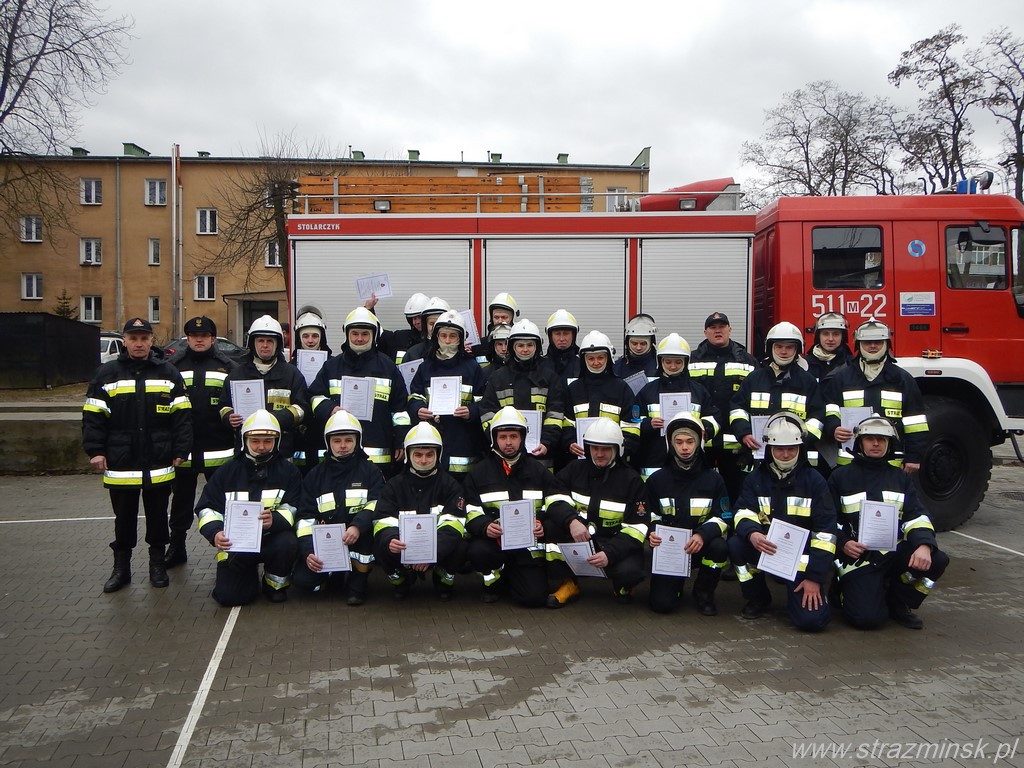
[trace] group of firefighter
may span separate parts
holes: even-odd
[[[692,605],[701,615],[717,615],[716,590],[724,573],[740,582],[746,620],[770,611],[773,582],[785,584],[788,617],[799,630],[818,631],[828,625],[833,604],[854,627],[875,628],[890,620],[918,630],[923,624],[915,612],[949,563],[910,476],[919,466],[928,429],[920,390],[893,357],[891,328],[871,318],[850,333],[842,314],[825,313],[816,320],[813,347],[805,353],[802,330],[787,321],[770,328],[760,362],[732,338],[729,317],[714,311],[705,320],[705,339],[694,349],[676,332],[658,337],[654,318],[641,313],[627,322],[622,357],[602,331],[583,334],[571,312],[558,308],[541,328],[521,315],[514,297],[501,292],[488,304],[488,331],[478,346],[469,346],[464,318],[440,298],[415,293],[404,307],[409,328],[384,332],[370,301],[348,313],[338,354],[328,346],[327,327],[318,309],[305,307],[293,324],[297,349],[286,360],[284,329],[266,314],[249,327],[247,360],[237,365],[215,349],[216,325],[207,317],[194,317],[184,325],[188,348],[170,360],[154,344],[149,322],[134,317],[124,326],[125,353],[100,367],[89,388],[83,419],[84,446],[94,467],[103,473],[115,515],[114,566],[105,593],[129,585],[140,496],[145,510],[150,583],[165,588],[169,569],[187,561],[186,535],[194,523],[216,550],[215,601],[226,606],[286,599],[289,586],[316,593],[338,591],[352,607],[366,602],[370,571],[379,567],[399,601],[428,573],[438,600],[451,600],[456,578],[482,578],[482,601],[560,608],[582,594],[561,544],[580,544],[587,565],[604,572],[616,602],[629,603],[638,584],[647,579],[649,608],[667,614],[682,605],[686,577],[652,572],[652,553],[675,528],[689,531],[684,551],[691,561]],[[758,568],[759,557],[777,552],[767,534],[774,519],[809,531],[794,580],[767,574]],[[859,514],[865,501],[896,505],[899,543],[889,552],[869,549],[859,542]],[[230,501],[261,502],[259,552],[234,552],[224,527]],[[433,513],[437,542],[433,562],[404,563],[401,518]],[[348,570],[327,570],[314,545],[314,529],[319,524],[338,524],[352,561]],[[521,500],[533,511],[533,544],[503,548],[502,510]],[[263,381],[265,404],[244,418],[233,408],[233,382]],[[440,376],[459,383],[455,407],[431,412],[431,381]],[[372,390],[358,418],[341,405],[353,380]],[[317,375],[300,372],[295,355],[314,348],[328,354]],[[857,425],[843,422],[848,408],[869,409]],[[207,479],[197,504],[198,475]]]

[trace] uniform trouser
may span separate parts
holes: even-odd
[[[501,550],[498,540],[483,536],[471,538],[468,544],[468,558],[473,569],[484,575],[485,584],[502,587],[512,600],[527,607],[540,607],[545,604],[548,593],[546,562],[543,550],[537,551],[522,549],[505,551]]]
[[[114,551],[129,551],[134,548],[137,542],[139,500],[141,495],[146,521],[145,542],[151,546],[166,546],[168,539],[167,509],[171,490],[171,483],[168,482],[148,487],[121,487],[108,489],[115,520],[114,529],[114,540],[110,545]]]
[[[178,467],[175,472],[175,477],[173,481],[173,496],[171,500],[169,522],[172,541],[176,535],[184,537],[192,526],[195,518],[195,497],[199,474],[202,474],[208,482],[216,468],[202,469],[186,468]]]
[[[706,456],[722,477],[729,495],[730,507],[734,507],[740,493],[744,481],[747,475],[745,468],[749,458],[749,452],[745,451],[735,452],[716,446],[706,450]],[[731,523],[731,519],[726,521]]]
[[[649,597],[649,607],[656,612],[669,613],[677,607],[679,594],[685,589],[686,577],[651,574]],[[696,575],[695,590],[702,589],[702,581],[709,584],[711,581],[704,572],[712,570],[709,566],[700,564],[703,559],[718,563],[724,562],[729,556],[727,541],[721,537],[715,537],[705,543],[701,550],[691,557],[691,573]],[[716,586],[720,574],[715,573],[713,581]],[[715,586],[711,586],[712,592]]]
[[[460,532],[453,529],[449,526],[443,526],[437,530],[437,560],[435,564],[451,575],[457,573],[465,560],[466,555],[465,542]],[[397,537],[399,529],[395,527],[389,527],[378,533],[374,547],[376,560],[393,583],[400,583],[408,574],[409,568],[401,563],[401,553],[394,554],[389,551],[388,546],[391,539]]]
[[[853,626],[864,629],[873,629],[882,625],[889,617],[889,606],[891,602],[901,603],[912,609],[918,608],[930,592],[931,587],[943,574],[949,562],[948,555],[936,548],[931,551],[931,566],[927,571],[911,570],[908,566],[910,557],[916,547],[902,541],[895,552],[878,564],[868,564],[854,569],[839,577],[840,606],[844,617]]]
[[[755,569],[760,553],[748,540],[735,535],[728,540],[728,546],[732,562],[737,569],[743,597],[747,600],[767,605],[771,602],[771,594],[766,581],[766,574]],[[802,606],[804,592],[795,589],[806,577],[799,573],[795,581],[789,581],[774,577],[775,581],[786,585],[787,593],[787,613],[794,626],[798,629],[811,632],[823,630],[831,620],[831,609],[827,599],[827,584],[820,584],[822,602],[819,608],[812,610]],[[746,569],[746,573],[741,573],[741,568]]]
[[[275,590],[285,589],[289,586],[291,573],[297,552],[297,541],[293,531],[286,530],[265,534],[262,538],[260,553],[227,553],[227,557],[218,561],[215,586],[212,597],[221,605],[227,607],[249,604],[260,594],[259,563],[264,563],[263,585],[268,589]]]
[[[317,591],[333,577],[347,576],[346,572],[332,573],[323,571],[316,573],[310,571],[306,563],[306,553],[300,552],[295,564],[292,579],[295,586],[306,591]],[[360,568],[370,569],[373,559],[373,539],[371,534],[365,533],[360,536],[355,545],[349,547],[353,569],[358,562]]]

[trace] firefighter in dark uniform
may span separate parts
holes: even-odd
[[[489,364],[490,342],[490,336],[498,325],[514,325],[521,315],[516,300],[508,292],[503,292],[496,295],[491,301],[488,306],[487,328],[480,342],[472,348],[471,352],[479,365],[486,371]]]
[[[592,541],[596,553],[587,559],[590,564],[606,570],[617,602],[631,603],[633,589],[646,576],[643,545],[648,533],[647,493],[640,475],[623,461],[624,438],[622,429],[613,419],[602,417],[591,423],[583,437],[586,460],[570,462],[556,477],[572,499],[575,509],[548,509],[546,528],[547,553],[551,575],[564,578],[557,590],[547,597],[548,608],[560,608],[581,594],[576,577],[566,573],[568,567],[557,544]]]
[[[403,601],[409,594],[413,580],[431,570],[434,590],[438,599],[445,602],[452,598],[455,575],[465,562],[465,504],[462,487],[442,466],[442,436],[430,423],[420,422],[407,433],[405,447],[407,469],[394,476],[385,485],[377,502],[373,529],[375,555],[394,589],[393,598]],[[401,554],[407,545],[400,538],[400,516],[437,514],[437,560],[433,563],[402,564]]]
[[[658,364],[658,375],[638,393],[637,398],[641,419],[638,451],[632,458],[631,464],[645,480],[658,470],[671,454],[671,446],[667,445],[663,429],[668,420],[684,408],[675,408],[670,412],[662,413],[662,395],[686,395],[689,399],[688,411],[703,422],[704,439],[710,441],[719,431],[719,413],[709,393],[702,384],[691,378],[687,369],[691,351],[688,342],[676,333],[670,333],[659,342],[656,349]]]
[[[486,355],[487,365],[483,370],[488,380],[505,367],[508,357],[508,348],[511,326],[507,324],[498,324],[491,332],[488,337],[487,351]]]
[[[787,613],[795,628],[806,631],[819,631],[825,628],[831,617],[826,591],[836,552],[837,520],[833,502],[824,477],[806,462],[805,431],[802,420],[793,413],[782,411],[769,418],[761,438],[766,446],[766,458],[747,477],[734,512],[735,533],[728,541],[730,555],[746,602],[741,614],[744,619],[755,619],[761,616],[771,604],[771,595],[764,572],[755,568],[761,553],[774,554],[777,548],[767,537],[771,521],[780,520],[809,531],[809,537],[799,563],[796,579],[791,582],[773,577],[787,585]]]
[[[559,309],[550,315],[545,326],[545,331],[548,338],[548,345],[544,360],[567,384],[579,375],[580,363],[579,348],[576,343],[579,327],[578,323],[573,315],[565,309]]]
[[[745,474],[740,454],[742,446],[730,428],[728,422],[732,397],[747,376],[759,367],[757,360],[738,342],[731,340],[731,325],[727,316],[719,312],[714,312],[705,319],[705,338],[693,352],[687,367],[690,377],[704,386],[711,394],[713,404],[718,409],[721,431],[715,435],[707,449],[706,458],[721,474],[729,491],[730,500],[734,503],[740,492]]]
[[[546,602],[548,593],[543,522],[549,509],[566,516],[573,513],[571,500],[543,464],[527,453],[524,448],[528,427],[525,418],[511,405],[499,410],[490,421],[491,451],[471,469],[465,481],[466,529],[469,536],[468,557],[473,569],[482,574],[484,587],[482,598],[485,603],[497,602],[501,589],[515,602],[528,607],[542,607]],[[539,542],[529,548],[506,551],[501,548],[502,531],[500,517],[502,502],[529,500],[535,516],[534,533]]]
[[[559,447],[564,413],[565,388],[561,379],[541,358],[541,337],[538,327],[527,319],[521,319],[512,327],[508,343],[510,347],[507,364],[499,371],[488,379],[480,404],[481,421],[485,429],[496,413],[504,407],[513,406],[520,411],[536,411],[540,413],[541,426],[538,446],[530,452],[537,458],[544,460],[546,466],[551,466],[551,458]]]
[[[191,452],[175,473],[170,511],[170,544],[165,555],[165,566],[169,568],[187,562],[186,534],[194,522],[195,497],[198,477],[201,473],[208,481],[214,471],[234,456],[234,432],[221,421],[219,410],[226,378],[236,364],[215,347],[217,329],[214,321],[205,316],[191,318],[185,323],[184,330],[188,344],[182,354],[170,360],[182,376],[191,405],[193,441]]]
[[[416,292],[407,301],[404,308],[405,317],[409,327],[394,331],[392,341],[394,348],[394,361],[398,364],[402,362],[408,350],[424,340],[422,311],[429,301],[429,297],[422,293]]]
[[[297,347],[291,351],[290,363],[298,368],[299,354],[300,350],[314,350],[326,352],[329,359],[333,352],[327,342],[327,326],[318,308],[306,305],[300,312],[295,323],[294,337],[297,341]],[[298,428],[295,440],[295,449],[292,460],[300,469],[304,475],[316,466],[322,455],[322,431],[318,425],[307,419]]]
[[[705,463],[703,455],[704,422],[695,415],[683,412],[669,419],[665,437],[669,451],[669,459],[647,480],[647,490],[651,505],[649,542],[653,549],[662,544],[662,538],[655,533],[654,524],[693,531],[684,551],[691,556],[691,573],[697,571],[692,591],[694,606],[702,615],[712,616],[717,614],[715,592],[728,559],[728,525],[724,515],[730,511],[727,489],[719,473]],[[657,574],[651,574],[649,605],[654,612],[667,613],[674,611],[685,586],[685,577]]]
[[[315,307],[306,306],[296,318],[294,333],[298,343],[291,355],[291,362],[295,363],[297,359],[297,352],[301,349],[326,351],[329,357],[333,352],[327,341],[327,327],[322,315]]]
[[[405,363],[425,358],[428,353],[428,348],[431,339],[433,326],[441,314],[450,311],[450,304],[445,300],[437,296],[429,298],[424,305],[420,315],[420,323],[422,330],[422,339],[408,349],[401,359]]]
[[[849,362],[853,356],[849,346],[848,323],[845,317],[840,313],[831,312],[820,315],[817,319],[814,328],[814,344],[811,349],[804,357],[809,372],[820,382]]]
[[[323,432],[328,454],[304,479],[302,499],[299,506],[296,530],[299,552],[293,575],[293,583],[301,589],[315,592],[321,590],[333,576],[337,582],[344,582],[348,605],[357,606],[365,603],[369,575],[374,561],[372,527],[376,503],[384,484],[380,469],[368,460],[361,446],[363,430],[360,421],[347,411],[338,410],[328,420]],[[316,524],[341,524],[346,526],[341,541],[350,549],[351,572],[323,573],[323,561],[314,554],[313,529]]]
[[[649,379],[655,378],[659,369],[655,351],[656,333],[656,325],[653,317],[647,314],[639,314],[632,317],[627,323],[624,330],[625,351],[622,357],[615,361],[613,368],[615,375],[624,380],[641,372]]]
[[[212,596],[222,607],[245,605],[256,599],[260,591],[259,564],[263,562],[262,592],[271,603],[285,602],[297,551],[295,518],[302,491],[302,473],[280,453],[278,447],[282,440],[282,430],[276,418],[269,411],[260,409],[246,419],[241,427],[242,448],[236,457],[219,469],[205,486],[196,510],[200,532],[217,550],[216,581]],[[224,532],[227,503],[234,500],[261,502],[262,534],[259,553],[230,552],[231,542]]]
[[[825,383],[826,417],[824,430],[841,445],[853,436],[852,430],[842,426],[842,407],[866,407],[892,421],[896,427],[903,452],[902,459],[904,472],[918,471],[928,440],[928,427],[922,394],[913,376],[898,365],[892,354],[892,335],[890,329],[882,322],[870,318],[855,330],[856,356],[852,361],[827,379]],[[848,463],[852,458],[848,452],[839,448],[838,464]]]
[[[380,332],[380,325],[375,315],[363,307],[358,307],[347,315],[344,325],[345,341],[339,354],[328,360],[308,390],[312,406],[314,423],[324,425],[331,415],[340,411],[344,376],[364,378],[372,389],[372,414],[370,420],[362,420],[361,449],[386,478],[396,473],[402,458],[402,442],[411,421],[406,409],[408,398],[404,379],[391,357],[376,349]],[[320,453],[325,449],[321,438],[318,447]],[[323,435],[323,427],[319,427],[319,433]]]
[[[237,431],[245,419],[233,408],[231,382],[262,379],[264,384],[265,408],[273,412],[282,429],[280,444],[276,448],[281,456],[291,458],[294,454],[297,430],[307,419],[309,409],[307,390],[304,378],[297,368],[286,361],[283,354],[284,336],[280,323],[268,315],[263,315],[252,323],[248,332],[248,347],[251,357],[233,370],[226,380],[220,413],[224,423]]]
[[[838,468],[827,481],[839,516],[838,590],[839,604],[844,617],[855,627],[866,629],[878,628],[889,618],[907,628],[921,629],[924,622],[911,610],[919,608],[947,567],[950,558],[938,548],[933,526],[911,478],[892,464],[898,435],[892,423],[883,417],[873,416],[862,421],[855,429],[854,457],[851,463]],[[858,541],[861,505],[865,500],[897,504],[898,542],[894,551],[869,550]]]
[[[192,425],[189,402],[181,376],[153,343],[153,328],[147,320],[136,317],[128,320],[123,329],[125,349],[117,358],[100,366],[89,385],[83,410],[83,447],[94,470],[102,472],[114,514],[113,569],[103,589],[106,593],[117,591],[131,582],[131,555],[137,541],[139,499],[141,495],[146,520],[146,542],[149,547],[149,576],[153,587],[166,587],[169,583],[164,562],[168,535],[167,509],[176,467],[184,461],[192,444]]]

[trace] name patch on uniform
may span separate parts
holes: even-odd
[[[170,405],[156,405],[156,412],[161,414],[165,414],[170,413]]]

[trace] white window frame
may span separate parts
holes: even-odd
[[[93,323],[97,324],[102,323],[102,296],[96,295],[82,295],[80,301],[80,318],[82,322]]]
[[[218,214],[216,208],[196,208],[196,233],[200,235],[215,235],[219,233],[218,224]]]
[[[150,178],[145,180],[144,185],[144,204],[148,206],[166,206],[167,192],[167,179]]]
[[[21,242],[42,242],[43,238],[42,232],[43,226],[43,221],[42,216],[34,215],[21,217]]]
[[[160,266],[161,262],[161,242],[160,238],[150,238],[148,241],[148,266]]]
[[[281,268],[282,266],[277,240],[269,240],[266,242],[264,263],[266,268]]]
[[[21,275],[21,300],[43,300],[43,295],[42,283],[43,277],[42,273],[24,272]]]
[[[195,276],[194,283],[194,300],[199,301],[216,301],[216,276],[212,274],[201,274]]]
[[[607,189],[608,193],[606,197],[606,212],[619,212],[627,210],[628,201],[627,197],[628,191],[626,187],[613,187]]]
[[[148,300],[148,319],[151,324],[160,324],[160,296],[150,296]]]
[[[80,178],[80,201],[82,205],[95,205],[97,206],[102,204],[102,179],[96,178]]]
[[[80,238],[80,264],[87,266],[97,266],[102,264],[102,238]]]

